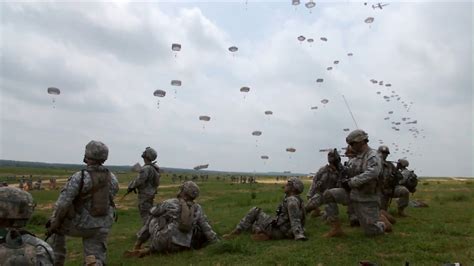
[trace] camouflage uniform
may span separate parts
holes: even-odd
[[[200,248],[206,244],[217,241],[216,233],[213,231],[201,206],[193,201],[199,194],[199,188],[193,181],[187,181],[181,187],[181,192],[188,193],[189,190],[194,190],[189,194],[193,193],[192,200],[185,201],[185,199],[180,197],[166,200],[154,207],[150,211],[150,216],[146,223],[137,234],[137,241],[136,246],[140,246],[150,238],[150,252],[176,252],[182,250],[193,248]],[[188,209],[184,212],[188,213],[185,217],[189,217],[187,222],[183,222],[185,219],[183,215],[183,208]]]
[[[23,229],[33,212],[35,205],[32,196],[28,193],[16,188],[8,187],[0,188],[0,265],[36,265],[40,266],[53,265],[54,261],[54,254],[52,249],[49,244]]]
[[[340,172],[332,165],[328,164],[327,166],[321,167],[314,177],[310,188],[307,194],[308,202],[306,206],[307,209],[312,209],[319,208],[324,202],[323,198],[323,194],[326,190],[339,187],[340,177]]]
[[[105,265],[106,261],[107,243],[107,236],[114,221],[115,209],[113,199],[119,189],[118,182],[116,176],[102,165],[88,165],[84,170],[77,172],[70,177],[64,187],[61,191],[58,199],[55,204],[54,210],[51,218],[47,225],[48,233],[53,233],[51,239],[52,246],[54,250],[56,265],[64,265],[66,254],[66,236],[81,237],[83,244],[83,251],[86,264],[93,263],[97,263],[94,265]],[[92,146],[102,145],[107,151],[104,162],[108,155],[108,150],[104,144],[99,142],[91,141],[86,147],[86,158],[87,158],[89,146],[92,142]]]
[[[399,209],[403,209],[407,207],[409,202],[409,192],[407,188],[403,186],[397,184],[398,182],[393,181],[399,181],[404,177],[401,174],[391,162],[386,162],[386,160],[383,164],[383,169],[382,173],[383,179],[383,184],[381,200],[381,210],[388,210],[389,204],[391,198],[398,198],[397,203]]]
[[[376,235],[383,234],[385,229],[385,224],[380,221],[380,212],[379,208],[380,200],[380,183],[379,178],[381,170],[381,159],[376,151],[367,146],[367,149],[362,153],[351,159],[348,164],[348,175],[350,178],[347,185],[351,188],[349,195],[344,189],[333,189],[328,191],[327,197],[328,205],[326,209],[328,220],[334,223],[338,222],[338,211],[337,202],[350,202],[355,213],[359,220],[360,224],[366,235]],[[368,134],[361,130],[355,130],[350,133],[346,139],[346,143],[368,141]]]
[[[298,179],[293,177],[288,180],[288,183],[298,184],[297,195],[286,195],[283,200],[279,205],[277,209],[277,213],[276,217],[272,217],[264,212],[259,207],[253,207],[239,223],[234,231],[238,231],[238,232],[250,230],[256,234],[263,234],[267,236],[271,239],[276,239],[291,238],[297,240],[306,240],[304,233],[305,213],[303,200],[301,199],[299,195],[303,190],[303,183]]]
[[[129,185],[129,190],[138,189],[138,207],[141,218],[144,225],[150,213],[149,211],[153,206],[153,202],[158,189],[160,176],[158,168],[155,164],[145,164],[141,170],[139,174]]]

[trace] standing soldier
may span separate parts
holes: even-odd
[[[107,243],[107,237],[114,220],[115,205],[113,199],[119,189],[117,179],[115,175],[102,165],[108,159],[108,149],[106,145],[99,141],[93,141],[88,142],[85,148],[84,162],[87,164],[86,168],[73,174],[68,180],[64,187],[61,191],[58,199],[55,204],[53,214],[46,225],[47,231],[47,236],[52,238],[52,245],[55,255],[55,265],[64,265],[66,254],[66,236],[81,237],[83,242],[84,262],[85,265],[105,265],[106,261]]]
[[[212,229],[201,206],[193,201],[199,196],[199,187],[192,181],[186,181],[180,186],[178,194],[176,198],[168,199],[154,207],[150,211],[150,217],[137,234],[137,239],[133,251],[126,251],[125,256],[131,256],[142,257],[148,255],[153,252],[160,253],[178,252],[184,250],[201,248],[207,244],[218,241],[216,234]],[[142,245],[150,239],[150,247],[142,249]]]
[[[381,170],[381,160],[376,151],[371,149],[368,145],[368,134],[362,130],[357,129],[353,131],[346,137],[346,141],[351,147],[356,156],[349,161],[348,168],[348,179],[342,180],[342,186],[348,191],[350,190],[349,197],[346,196],[349,194],[339,190],[334,191],[334,189],[327,191],[324,195],[325,201],[329,203],[326,209],[328,219],[331,223],[332,229],[324,236],[330,237],[343,235],[341,224],[338,217],[338,211],[337,202],[344,201],[350,203],[366,235],[371,236],[379,235],[384,233],[385,229],[390,230],[391,225],[385,218],[382,222],[379,209],[379,189],[380,183],[379,178]]]
[[[255,240],[261,240],[278,239],[291,238],[297,240],[308,240],[304,234],[305,213],[303,200],[298,196],[304,191],[304,186],[301,180],[295,176],[288,179],[284,189],[285,195],[282,203],[277,207],[276,217],[272,217],[264,212],[259,207],[253,207],[230,234],[225,235],[224,238],[230,238],[241,233],[243,231],[251,230],[253,234],[252,238]]]
[[[409,192],[407,188],[398,184],[403,178],[402,174],[396,168],[392,163],[386,160],[390,152],[387,146],[382,145],[378,148],[378,152],[382,158],[383,168],[382,172],[383,180],[382,192],[381,201],[381,210],[387,218],[391,219],[390,215],[387,212],[392,198],[398,198],[397,205],[398,203],[398,214],[401,216],[405,216],[404,209],[408,206],[409,200]]]
[[[0,187],[0,265],[53,265],[54,261],[54,254],[52,249],[49,244],[30,233],[24,229],[34,210],[35,204],[31,194],[16,188],[10,187]]]
[[[159,168],[154,160],[157,158],[157,153],[153,148],[147,147],[141,156],[144,161],[144,165],[140,171],[138,176],[129,184],[128,188],[127,193],[138,190],[138,207],[140,215],[142,220],[142,224],[145,224],[149,215],[149,210],[153,207],[153,203],[160,181],[160,177]]]
[[[329,151],[327,156],[328,164],[320,168],[314,177],[310,189],[307,194],[308,202],[305,209],[308,213],[312,211],[314,216],[320,216],[320,211],[319,207],[324,203],[322,196],[325,191],[329,189],[336,188],[340,186],[341,174],[342,170],[341,159],[336,149],[332,149],[334,150]]]

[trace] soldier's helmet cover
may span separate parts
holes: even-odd
[[[387,146],[383,145],[381,145],[380,147],[379,145],[378,152],[381,153],[385,153],[390,154],[389,148]]]
[[[304,189],[304,185],[302,181],[297,177],[290,177],[287,182],[287,183],[291,184],[295,192],[298,194],[302,193]]]
[[[407,167],[409,166],[409,162],[405,159],[399,159],[398,162],[402,167]]]
[[[109,151],[107,146],[103,143],[99,141],[92,140],[86,145],[85,150],[85,157],[92,160],[103,161],[107,160]]]
[[[185,194],[193,200],[197,198],[199,196],[200,190],[197,184],[192,181],[187,181],[183,183],[180,188],[180,194],[183,193]]]
[[[17,188],[11,187],[0,187],[0,220],[12,220],[15,227],[23,227],[30,218],[33,213],[35,206],[36,206],[30,193],[24,191]]]
[[[346,143],[349,144],[355,142],[361,142],[365,140],[369,141],[368,140],[368,134],[364,131],[359,129],[353,130],[355,131],[350,132],[346,138]]]
[[[151,161],[154,161],[157,157],[157,153],[154,149],[150,147],[146,147],[146,148],[142,155],[142,158],[146,158]]]

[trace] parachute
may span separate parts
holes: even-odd
[[[393,114],[394,112],[393,111],[389,111],[388,114]]]
[[[254,136],[258,136],[262,135],[262,132],[260,131],[253,131],[252,134]]]
[[[312,43],[314,42],[314,39],[310,38],[309,39],[308,37],[307,42]]]
[[[325,99],[321,100],[321,103],[325,104],[324,105],[328,103],[330,101],[328,99]]]
[[[172,46],[172,51],[175,51],[176,52],[181,50],[181,44],[175,43],[173,43]]]
[[[384,85],[384,82],[383,81],[379,81],[379,83],[378,84],[382,86]]]
[[[54,96],[61,95],[60,94],[60,90],[58,88],[54,87],[51,87],[47,88],[47,93],[51,95],[53,95],[52,99],[53,107],[54,109],[55,107],[55,100]]]
[[[238,51],[238,47],[234,46],[232,46],[228,48],[229,51],[233,53],[237,51]]]
[[[172,43],[172,44],[171,48],[174,53],[174,57],[177,57],[177,51],[178,53],[181,49],[181,44],[176,43]]]
[[[325,37],[321,37],[320,40],[323,41],[327,42],[329,40]]]
[[[385,84],[386,87],[390,87],[393,86],[389,83]],[[393,91],[392,90],[392,92],[393,92]]]
[[[159,98],[165,97],[166,93],[166,91],[162,90],[158,90],[158,89],[154,91],[153,95],[156,97],[161,97]],[[160,101],[158,98],[157,103],[157,109],[159,109]]]
[[[381,94],[381,92],[379,91],[375,92],[378,94]]]
[[[261,158],[261,159],[266,160],[270,159],[268,158],[270,157],[266,155],[262,155]]]
[[[301,35],[296,38],[301,42],[302,42],[307,38],[305,36]]]
[[[351,57],[352,55],[353,57],[353,53],[348,53],[347,56]]]
[[[322,83],[324,80],[325,79],[319,78],[315,81],[318,83]]]
[[[347,132],[351,130],[349,128],[345,128],[344,127],[343,131]]]
[[[336,60],[332,63],[337,64],[339,64],[339,62],[340,61]]]
[[[251,90],[250,89],[249,87],[244,87],[246,86],[240,88],[240,92],[247,93]],[[245,100],[246,96],[244,93],[244,98]]]
[[[286,151],[289,152],[293,153],[296,152],[296,149],[294,148],[289,147],[291,148],[286,148]]]
[[[300,0],[292,0],[292,5],[296,6],[300,4]]]
[[[200,117],[199,115],[199,120],[206,122],[210,121],[211,119],[211,117],[210,116],[202,115]],[[205,124],[203,124],[203,129],[205,129]]]
[[[327,67],[328,72],[329,71],[333,69],[333,67]]]
[[[316,5],[315,1],[314,3],[313,0],[309,0],[309,2],[305,3],[305,6],[309,9],[314,8]],[[311,14],[311,11],[310,12]]]
[[[183,83],[179,80],[171,80],[171,85],[174,86],[181,86],[182,84]],[[175,94],[175,99],[177,94],[177,89],[174,90]]]
[[[374,22],[374,18],[372,17],[367,17],[364,21],[365,23],[370,24]]]
[[[391,118],[389,117],[385,117],[384,120],[389,120]]]
[[[311,110],[317,110],[318,108],[318,106],[315,106],[311,107]]]
[[[379,82],[377,80],[373,79],[369,80],[374,84],[377,84]]]
[[[273,112],[269,110],[264,112],[266,116],[267,115],[272,115],[273,113]]]

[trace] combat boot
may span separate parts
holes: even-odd
[[[345,235],[343,231],[342,232],[341,224],[339,220],[337,220],[331,222],[331,230],[327,233],[323,235],[323,236],[327,238],[332,237],[344,236]]]
[[[267,235],[267,234],[260,232],[261,233],[256,233],[251,235],[252,240],[257,241],[266,241],[271,239],[272,238]]]
[[[143,244],[138,241],[136,241],[134,245],[133,251],[134,250],[140,250],[142,245]]]
[[[398,208],[398,216],[401,217],[408,217],[408,215],[404,212],[404,208]]]
[[[311,213],[311,217],[315,218],[321,216],[321,212],[319,208],[315,208]]]
[[[392,232],[392,225],[388,219],[387,217],[382,214],[380,214],[380,221],[384,223],[385,226],[384,231],[387,232]]]
[[[396,223],[396,221],[395,217],[394,217],[386,211],[384,210],[380,210],[380,214],[386,217],[392,225]]]
[[[238,235],[240,235],[242,231],[240,230],[242,229],[237,228],[236,227],[233,231],[228,234],[223,235],[223,239],[224,239],[228,240],[233,238],[237,236]]]

